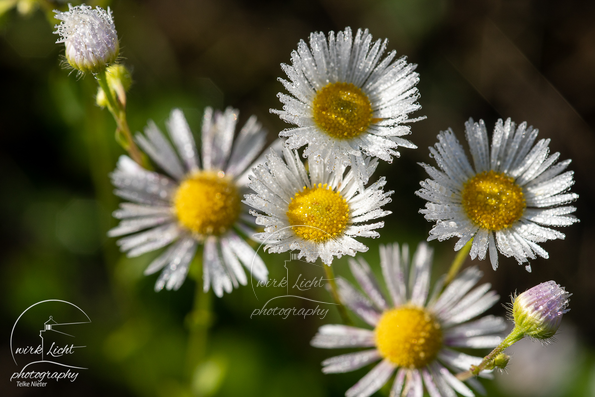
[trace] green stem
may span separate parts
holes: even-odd
[[[497,355],[503,352],[504,350],[520,340],[524,338],[524,333],[520,331],[515,327],[509,335],[491,352],[486,356],[478,366],[473,366],[467,371],[460,373],[456,375],[457,379],[464,381],[470,379],[471,377],[479,375],[479,373],[486,369],[487,366],[495,359]]]
[[[95,75],[99,85],[103,91],[108,102],[108,110],[112,113],[117,125],[116,136],[117,134],[117,140],[121,145],[129,154],[131,158],[141,166],[148,169],[146,162],[143,158],[142,154],[134,141],[127,122],[125,106],[114,97],[107,81],[106,71],[104,70]],[[119,134],[123,135],[123,140],[118,138]]]
[[[208,331],[213,322],[212,305],[212,295],[211,291],[204,291],[202,280],[202,256],[198,252],[191,266],[191,274],[196,282],[194,302],[193,307],[187,318],[187,322],[189,330],[189,339],[186,359],[188,376],[191,381],[194,377],[197,368],[205,360],[208,337]]]
[[[335,280],[332,265],[322,265],[325,270],[326,276],[330,286],[331,286],[331,292],[334,300],[337,305],[338,310],[344,324],[349,325],[354,325],[350,318],[348,314],[347,310],[342,301],[338,292],[338,289]]]
[[[468,255],[472,246],[473,237],[457,254],[451,265],[444,284],[443,288],[445,288],[454,280]]]

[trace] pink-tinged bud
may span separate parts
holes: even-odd
[[[69,3],[69,11],[62,12],[55,10],[55,18],[62,21],[56,28],[55,34],[60,34],[60,39],[55,43],[64,43],[66,48],[65,55],[68,62],[72,67],[84,73],[88,72],[97,73],[103,70],[117,59],[119,52],[119,42],[111,11],[108,6],[107,11],[99,7],[94,8],[84,5],[72,7]]]
[[[513,304],[513,315],[516,328],[526,336],[541,339],[547,339],[554,336],[560,325],[563,315],[569,311],[568,306],[570,294],[562,287],[553,281],[549,281],[540,284],[522,293],[515,298]]]

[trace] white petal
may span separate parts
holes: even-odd
[[[169,118],[166,123],[169,134],[179,153],[186,166],[186,170],[189,172],[197,171],[199,168],[199,161],[195,142],[192,133],[184,116],[180,109],[174,109],[171,113]]]
[[[373,350],[361,351],[333,357],[325,360],[322,364],[323,366],[322,373],[341,373],[353,371],[380,359],[381,357],[378,351],[375,349]]]
[[[412,265],[413,268],[410,277],[411,302],[415,305],[422,307],[424,306],[429,293],[430,269],[433,255],[433,251],[427,244],[422,242],[419,245],[414,255]]]
[[[312,346],[320,348],[334,348],[357,347],[370,347],[375,346],[375,335],[373,331],[365,329],[342,325],[323,325],[318,331],[311,342]]]
[[[346,280],[337,276],[336,281],[340,297],[343,303],[370,325],[375,326],[380,318],[380,314],[377,312],[369,301],[349,284]]]
[[[358,382],[345,393],[346,397],[368,397],[381,388],[388,380],[396,368],[386,359],[385,359],[375,367]]]
[[[203,286],[205,293],[212,286],[214,292],[218,297],[222,296],[224,291],[228,293],[232,291],[232,282],[229,276],[223,267],[221,261],[217,248],[217,239],[214,237],[210,237],[206,239],[204,246],[203,265]]]
[[[352,273],[364,291],[376,306],[379,310],[386,310],[388,307],[385,299],[381,291],[377,281],[365,259],[359,258],[359,264],[356,260],[350,259],[349,264]]]

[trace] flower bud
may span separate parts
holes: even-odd
[[[108,6],[107,11],[99,7],[94,8],[84,5],[72,7],[69,3],[69,12],[54,11],[56,14],[55,18],[62,21],[56,28],[55,34],[60,34],[60,39],[55,43],[65,43],[66,50],[65,55],[68,62],[72,67],[84,73],[88,72],[95,73],[100,72],[117,59],[119,52],[119,42],[111,11]]]
[[[516,328],[526,336],[541,339],[547,339],[553,337],[560,325],[563,315],[569,311],[568,306],[570,294],[562,287],[553,281],[549,281],[540,284],[524,292],[515,298],[513,304],[513,315]]]
[[[131,74],[125,66],[121,64],[115,64],[117,65],[112,65],[107,68],[106,73],[107,84],[110,89],[112,96],[115,96],[124,107],[126,106],[126,93],[132,84],[132,78]],[[108,107],[108,101],[102,88],[99,86],[96,101],[100,107]]]
[[[500,369],[505,369],[507,366],[510,360],[510,356],[504,353],[499,353],[496,357],[487,364],[485,368],[487,370],[492,370],[497,368]]]

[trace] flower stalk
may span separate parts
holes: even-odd
[[[525,337],[525,334],[516,326],[511,333],[493,350],[485,357],[479,365],[473,366],[467,371],[457,374],[456,378],[462,381],[464,381],[480,374],[484,370],[489,369],[493,369],[494,365],[494,361],[504,350]]]
[[[343,323],[346,325],[354,325],[350,318],[348,314],[347,310],[340,297],[337,286],[335,280],[334,273],[331,265],[327,265],[323,264],[323,266],[331,291],[334,300],[338,310]]]
[[[205,291],[202,285],[202,278],[203,274],[202,267],[202,255],[197,254],[194,259],[190,271],[190,275],[195,281],[195,294],[192,311],[187,315],[186,321],[189,331],[188,345],[186,355],[187,370],[191,380],[199,366],[205,359],[208,336],[208,331],[213,322],[212,303],[211,291]]]
[[[109,85],[106,71],[104,70],[94,74],[104,94],[107,101],[107,105],[108,109],[113,116],[117,124],[116,135],[116,139],[119,143],[129,154],[133,160],[144,168],[148,168],[140,150],[134,141],[127,122],[125,104],[115,98],[113,92]]]
[[[463,247],[457,254],[451,265],[444,284],[443,288],[446,288],[455,278],[459,272],[469,253],[471,249],[473,241],[473,237],[469,242],[466,243]]]

